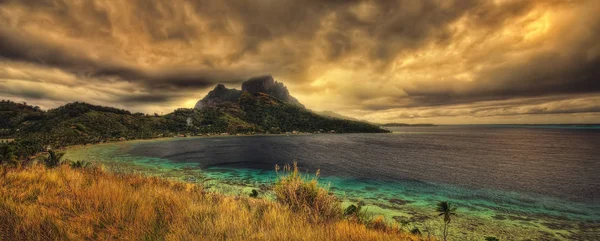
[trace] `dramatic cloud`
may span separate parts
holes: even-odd
[[[468,0],[328,1],[318,0],[296,1],[266,0],[244,1],[148,1],[5,0],[0,2],[0,97],[23,101],[49,108],[72,101],[82,101],[147,112],[167,112],[179,107],[190,107],[219,82],[238,89],[241,82],[253,76],[269,74],[288,85],[291,93],[309,108],[317,110],[331,110],[353,117],[384,122],[484,123],[585,122],[600,122],[600,1],[590,0]]]

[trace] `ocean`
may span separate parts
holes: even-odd
[[[436,202],[448,201],[458,207],[459,216],[453,236],[472,239],[494,236],[504,239],[593,240],[600,235],[600,129],[593,126],[586,128],[523,126],[437,126],[433,127],[407,127],[389,128],[394,132],[387,134],[326,134],[312,135],[230,136],[203,138],[182,138],[116,143],[68,149],[66,158],[96,160],[118,171],[135,170],[142,173],[201,183],[208,189],[241,196],[250,189],[263,190],[265,198],[269,197],[269,186],[276,180],[275,166],[296,162],[309,179],[318,169],[320,173],[319,181],[347,205],[362,202],[373,215],[384,215],[388,220],[425,229],[433,229],[440,225],[434,212]]]

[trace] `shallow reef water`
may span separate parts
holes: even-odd
[[[157,176],[202,184],[211,191],[234,195],[247,195],[255,188],[262,198],[273,198],[270,188],[277,178],[274,166],[297,162],[301,170],[311,179],[318,169],[320,183],[343,201],[344,205],[363,203],[366,211],[373,216],[382,215],[391,223],[395,222],[407,231],[417,226],[424,234],[440,235],[442,222],[435,212],[435,204],[440,201],[447,201],[456,206],[458,215],[451,223],[450,235],[453,240],[481,240],[490,235],[506,240],[600,240],[600,179],[596,173],[600,168],[600,131],[596,129],[586,130],[581,129],[485,127],[433,127],[423,128],[409,127],[396,129],[393,134],[364,134],[182,138],[121,142],[68,148],[66,158],[72,160],[91,160],[101,163],[113,171]]]

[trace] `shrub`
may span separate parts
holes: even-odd
[[[75,161],[71,161],[69,164],[70,167],[74,169],[76,169],[87,168],[90,164],[90,163],[85,161],[79,160]]]
[[[310,180],[300,175],[296,162],[293,166],[287,165],[284,166],[282,174],[280,175],[278,166],[275,167],[278,174],[278,179],[274,188],[276,199],[279,202],[290,207],[293,212],[305,212],[311,220],[315,222],[336,220],[341,218],[343,213],[340,202],[333,196],[329,194],[327,190],[319,186],[318,181],[319,170],[316,174],[316,177]]]
[[[0,144],[0,164],[5,163],[12,164],[16,163],[17,160],[16,149],[14,145],[6,144]]]
[[[248,195],[253,198],[257,198],[259,194],[257,190],[256,189],[252,189],[251,193]]]
[[[348,219],[352,221],[357,221],[355,222],[366,224],[370,223],[373,219],[371,215],[361,208],[364,206],[364,202],[360,201],[357,205],[352,204],[345,209],[343,215]]]
[[[484,240],[489,241],[499,241],[499,239],[493,236],[488,236],[484,238],[486,239]]]
[[[361,207],[353,204],[346,208],[344,212],[344,216],[354,216],[359,214]]]
[[[53,168],[58,166],[62,164],[62,158],[64,155],[64,153],[61,153],[50,150],[49,152],[48,150],[48,155],[43,161],[47,168]]]
[[[414,235],[420,235],[422,234],[421,230],[417,227],[414,227],[414,228],[410,230],[410,233]]]

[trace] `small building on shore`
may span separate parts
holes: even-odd
[[[0,144],[2,144],[14,142],[14,139],[0,139]]]

